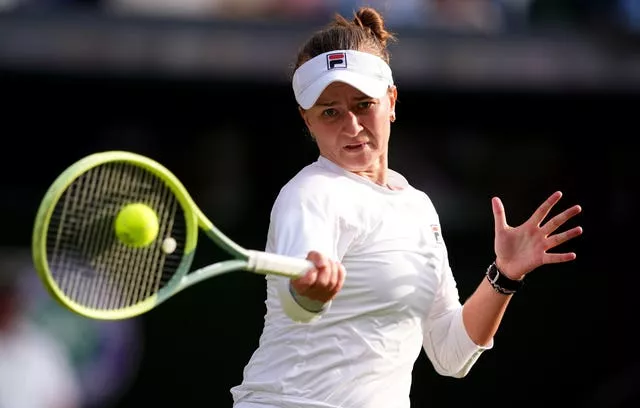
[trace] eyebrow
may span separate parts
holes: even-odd
[[[317,101],[316,106],[322,106],[329,107],[334,105],[338,102],[332,101],[328,101],[326,102],[318,102]]]
[[[335,105],[339,102],[335,101],[327,101],[325,102],[319,102],[315,104],[318,106],[330,107]],[[376,99],[365,95],[359,97],[355,98],[355,102],[359,102],[367,100]]]

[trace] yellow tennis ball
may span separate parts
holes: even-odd
[[[125,206],[121,209],[116,218],[114,225],[116,235],[120,241],[127,245],[138,248],[144,247],[150,245],[157,237],[159,230],[159,221],[156,213],[152,208],[145,204],[141,203],[133,203]]]

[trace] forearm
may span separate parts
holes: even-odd
[[[507,295],[499,293],[494,289],[486,278],[483,278],[481,282],[473,294],[468,298],[464,304],[462,314],[464,326],[470,338],[478,345],[484,346],[489,343],[496,333],[501,322],[506,309],[513,295]]]

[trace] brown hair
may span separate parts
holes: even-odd
[[[395,35],[385,29],[383,16],[375,9],[370,7],[361,7],[354,14],[354,18],[350,21],[341,15],[337,13],[332,21],[324,28],[316,32],[303,46],[298,54],[294,69],[295,70],[305,62],[320,54],[335,50],[356,50],[368,52],[380,57],[389,64],[390,54],[387,48],[388,41],[395,40]]]

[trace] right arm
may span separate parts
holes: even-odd
[[[330,204],[321,197],[303,194],[303,190],[282,190],[272,210],[266,249],[267,252],[308,259],[316,266],[299,279],[290,279],[277,276],[269,276],[268,279],[274,280],[283,310],[293,320],[299,322],[309,322],[317,319],[327,310],[344,283],[345,270],[339,261],[344,254],[346,235],[341,233],[338,220],[331,210]]]

